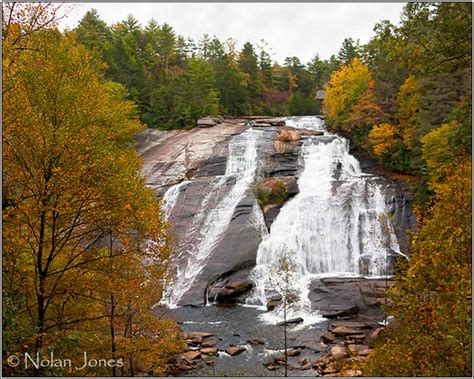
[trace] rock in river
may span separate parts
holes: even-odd
[[[229,354],[229,355],[234,356],[243,352],[247,349],[246,348],[239,346],[231,345],[227,347],[225,351]]]

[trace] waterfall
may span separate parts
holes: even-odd
[[[169,188],[168,189],[163,196],[162,201],[162,208],[167,220],[169,217],[171,212],[176,204],[179,195],[187,186],[191,182],[187,181],[183,181]]]
[[[283,246],[287,247],[296,264],[295,281],[300,298],[299,303],[291,308],[305,319],[305,324],[309,321],[315,321],[315,314],[307,297],[312,279],[323,276],[353,276],[363,274],[369,276],[386,275],[386,257],[390,250],[399,251],[398,245],[391,222],[388,218],[383,189],[374,176],[362,174],[358,161],[349,153],[348,141],[328,133],[324,136],[306,140],[302,148],[301,158],[303,167],[298,180],[300,192],[284,205],[271,227],[270,233],[260,244],[257,254],[257,263],[251,274],[252,280],[257,284],[247,303],[265,305],[267,297],[271,290],[270,282]],[[320,129],[323,122],[319,119],[301,118],[287,123],[297,128]],[[263,316],[268,320],[277,316],[269,312]]]
[[[212,199],[207,199],[205,218],[199,231],[200,237],[192,250],[187,252],[188,258],[184,267],[179,267],[173,287],[165,295],[168,306],[176,306],[184,294],[193,286],[194,282],[203,269],[208,258],[222,237],[228,226],[239,202],[243,199],[254,180],[258,162],[257,145],[257,140],[261,132],[251,128],[241,134],[234,136],[229,143],[229,150],[225,174],[216,182],[216,189],[231,182],[230,188],[221,200],[212,205]]]

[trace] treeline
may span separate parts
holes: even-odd
[[[332,74],[329,82],[325,85],[326,95],[323,109],[328,127],[350,137],[358,147],[376,159],[387,168],[400,172],[414,174],[422,179],[419,194],[419,204],[425,204],[433,182],[442,181],[445,168],[467,158],[471,153],[471,83],[472,79],[471,62],[471,3],[444,3],[428,4],[410,3],[405,6],[400,25],[395,26],[385,20],[374,27],[375,35],[366,45],[357,47],[355,59]]]
[[[104,75],[111,80],[121,83],[127,88],[129,98],[138,105],[141,121],[150,127],[169,128],[193,127],[197,118],[210,114],[237,115],[296,115],[319,114],[321,110],[321,103],[315,100],[316,93],[328,79],[331,72],[338,68],[340,62],[349,63],[358,43],[349,38],[345,40],[338,55],[323,61],[317,54],[308,64],[303,64],[298,57],[287,57],[282,65],[272,61],[271,50],[263,40],[256,46],[247,41],[239,52],[236,47],[236,41],[231,38],[225,41],[205,35],[197,41],[176,34],[171,26],[165,23],[160,25],[153,18],[143,27],[131,14],[123,21],[110,26],[100,19],[96,11],[92,10],[87,12],[75,30],[78,41],[96,53],[97,60],[105,62]]]
[[[91,376],[131,376],[139,374],[166,375],[166,363],[183,346],[175,322],[152,313],[151,307],[159,301],[168,276],[167,269],[172,250],[169,231],[158,202],[140,174],[141,162],[133,147],[135,134],[144,126],[138,121],[136,105],[125,99],[125,87],[105,79],[96,64],[91,64],[92,54],[69,33],[61,34],[55,27],[62,10],[59,4],[4,3],[2,33],[3,114],[2,155],[3,170],[2,215],[3,224],[2,255],[2,348],[3,374],[9,376],[54,375]]]
[[[472,211],[472,128],[472,14],[471,3],[409,3],[404,8],[401,22],[397,27],[385,21],[375,25],[375,35],[365,46],[359,46],[353,60],[334,72],[326,86],[326,97],[323,108],[328,127],[351,138],[358,148],[391,170],[416,175],[419,179],[416,213],[420,224],[412,236],[409,262],[401,267],[390,295],[393,305],[386,307],[389,314],[394,316],[394,323],[384,331],[376,346],[375,352],[363,367],[363,374],[370,376],[472,376]]]

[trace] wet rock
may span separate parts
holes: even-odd
[[[324,135],[324,132],[319,130],[301,129],[299,129],[301,135],[306,136],[320,136]]]
[[[304,321],[303,318],[299,317],[295,318],[293,318],[286,321],[287,322],[283,321],[276,324],[278,326],[284,326],[286,323],[286,325],[297,324],[302,323]]]
[[[207,354],[205,355],[213,354],[213,355],[217,354],[218,350],[217,348],[213,347],[209,347],[205,348],[202,348],[201,351],[202,354]]]
[[[233,356],[237,355],[245,351],[246,349],[246,348],[239,346],[231,345],[227,347],[225,351],[230,355]]]
[[[282,296],[279,294],[275,294],[267,300],[267,302],[266,307],[268,311],[270,311],[274,309],[280,304],[282,300]]]
[[[273,126],[269,123],[259,122],[257,122],[252,124],[253,127],[270,127]]]
[[[315,342],[305,342],[305,348],[311,350],[315,352],[319,352],[320,350],[320,345]]]
[[[264,345],[265,343],[265,341],[263,339],[259,338],[253,338],[247,341],[250,345],[254,346],[259,345]]]
[[[259,122],[269,124],[273,126],[285,126],[286,124],[285,120],[276,118],[269,118],[271,119],[265,118],[264,119],[260,119]]]
[[[369,329],[371,328],[373,324],[372,323],[343,320],[336,320],[330,322],[330,326],[333,328],[340,326],[343,326],[348,328],[361,329]]]
[[[201,353],[198,351],[189,351],[182,354],[182,358],[188,362],[190,362],[190,363],[196,359],[200,357]]]
[[[301,354],[301,350],[297,349],[291,349],[287,351],[287,355],[290,356],[297,356]]]
[[[204,338],[207,338],[213,336],[213,334],[206,332],[190,332],[186,333],[183,333],[183,337],[187,340],[191,340],[196,342],[201,343]]]
[[[279,129],[277,133],[277,135],[275,141],[284,142],[292,142],[299,141],[301,138],[301,133],[293,129],[287,128],[284,129]]]
[[[276,153],[281,155],[292,154],[296,154],[298,149],[300,145],[300,143],[296,141],[288,142],[275,140],[273,143],[273,146]]]
[[[215,338],[213,338],[202,342],[201,346],[204,348],[215,347],[219,342],[219,340]]]
[[[331,354],[334,359],[338,359],[340,358],[347,357],[348,356],[348,352],[346,347],[344,346],[336,346],[332,348],[331,349]]]
[[[334,335],[345,336],[352,335],[356,335],[361,333],[361,330],[359,329],[351,328],[344,326],[336,326],[332,331],[332,332]]]
[[[329,342],[331,343],[335,341],[336,339],[336,338],[333,333],[332,333],[329,331],[324,331],[321,335],[320,337],[321,341],[325,342]]]
[[[334,305],[329,305],[324,309],[320,311],[322,316],[326,318],[331,318],[346,317],[355,315],[359,312],[359,308],[357,305],[349,304],[332,304]]]
[[[238,297],[242,295],[252,288],[254,284],[248,278],[248,273],[245,271],[241,271],[239,272],[217,281],[210,286],[208,292],[208,300],[214,302],[231,302]]]
[[[206,296],[212,288],[212,283],[229,280],[233,278],[247,278],[251,268],[255,265],[257,250],[262,238],[260,230],[256,228],[253,219],[253,208],[255,199],[250,190],[248,195],[240,201],[235,210],[231,220],[221,238],[209,256],[204,267],[195,280],[193,285],[183,296],[179,302],[179,305],[194,305],[201,306],[205,304]],[[237,294],[232,290],[232,296],[225,298],[225,302],[235,302]],[[209,301],[214,301],[213,297],[215,291],[209,297]],[[199,204],[202,194],[195,199]],[[187,222],[187,231],[192,226]],[[187,233],[183,229],[180,233]],[[176,229],[175,223],[172,230]],[[191,244],[188,248],[192,249]],[[196,192],[196,196],[200,195]]]

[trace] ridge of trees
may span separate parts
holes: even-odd
[[[319,114],[321,105],[314,99],[316,92],[328,80],[330,73],[338,67],[340,61],[348,60],[355,52],[357,43],[347,38],[337,58],[333,55],[330,60],[323,60],[316,54],[309,64],[303,64],[298,57],[288,57],[282,66],[272,61],[272,53],[266,42],[262,39],[256,46],[247,41],[239,52],[236,47],[236,41],[231,38],[221,42],[216,36],[204,35],[197,41],[179,35],[166,23],[161,25],[153,18],[144,27],[130,14],[125,20],[109,26],[101,20],[96,10],[89,10],[75,29],[78,41],[97,53],[97,59],[107,63],[103,73],[107,78],[124,85],[129,93],[129,98],[138,104],[141,121],[150,127],[168,129],[193,127],[197,118],[210,114],[218,113],[235,116],[252,114],[281,115],[296,115]]]

